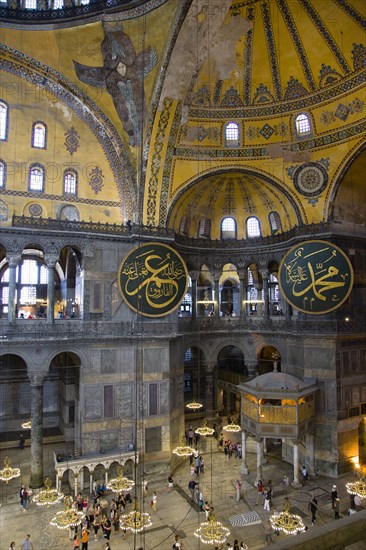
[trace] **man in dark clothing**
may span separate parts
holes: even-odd
[[[311,511],[312,517],[311,522],[312,520],[312,525],[314,525],[316,520],[316,515],[318,507],[317,504],[317,500],[315,496],[313,494],[312,497],[309,502],[309,510]]]
[[[190,480],[188,486],[189,489],[191,494],[191,499],[194,500],[195,488],[197,484],[195,480]]]

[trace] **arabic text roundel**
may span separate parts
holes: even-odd
[[[338,308],[348,297],[352,289],[353,281],[353,268],[346,254],[338,247],[326,241],[315,240],[301,243],[290,249],[283,259],[280,265],[278,279],[282,294],[289,303],[297,309],[305,313],[317,315],[330,312]]]
[[[186,266],[180,255],[173,249],[165,244],[155,243],[146,243],[133,249],[122,262],[119,269],[118,281],[120,294],[130,308],[142,315],[150,317],[160,317],[168,314],[178,307],[186,293],[188,281],[188,274]]]

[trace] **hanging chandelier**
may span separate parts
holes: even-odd
[[[51,518],[50,525],[54,526],[60,529],[67,529],[71,527],[75,527],[81,524],[85,514],[70,507],[73,501],[71,496],[64,499],[65,510],[56,513],[55,517]]]
[[[109,489],[116,493],[120,493],[124,491],[129,491],[132,489],[135,484],[135,482],[125,477],[123,477],[123,468],[119,467],[117,471],[117,478],[115,478],[111,479],[107,485],[107,489]]]
[[[64,498],[64,494],[60,492],[56,489],[51,489],[52,483],[51,478],[47,477],[44,482],[45,489],[42,489],[38,494],[33,496],[33,501],[39,506],[49,506],[55,504],[59,502]]]
[[[203,407],[203,404],[200,403],[196,401],[193,401],[186,404],[186,407],[191,410],[197,410]]]
[[[366,499],[366,483],[362,478],[362,472],[357,472],[358,480],[354,482],[347,483],[346,486],[347,492],[352,495],[357,496],[362,499]]]
[[[120,517],[120,525],[122,529],[130,530],[135,533],[138,533],[152,525],[150,514],[146,513],[142,513],[138,508],[138,503],[137,499],[134,499],[133,510],[129,514],[125,514]]]
[[[235,422],[237,419],[237,417],[235,416],[231,416],[230,419],[230,423],[222,428],[226,431],[229,432],[237,432],[241,431],[241,426],[235,423]]]
[[[207,421],[205,418],[202,422],[202,426],[197,428],[194,432],[202,436],[209,436],[213,435],[214,431],[214,429],[208,427],[207,425]]]
[[[305,526],[301,517],[301,516],[294,514],[290,513],[290,504],[289,499],[285,496],[284,503],[284,510],[281,512],[276,512],[269,518],[272,526],[275,531],[283,531],[287,535],[295,535],[301,532],[305,532]]]
[[[214,513],[211,513],[211,516],[207,522],[203,522],[198,529],[194,531],[194,535],[199,538],[202,543],[207,544],[216,545],[225,543],[226,540],[230,533],[229,529],[224,526],[221,522],[216,521],[216,517]]]
[[[27,421],[23,423],[22,422],[21,427],[24,429],[31,429],[32,425],[32,422],[31,421]]]
[[[185,441],[185,437],[183,437],[182,441],[182,445],[178,446],[172,450],[173,454],[175,454],[179,456],[183,456],[184,457],[189,456],[194,453],[194,449],[188,445],[187,445]]]
[[[5,469],[4,467],[0,472],[0,480],[5,482],[8,483],[11,479],[19,477],[21,473],[19,468],[10,468],[11,460],[7,455],[4,460]]]

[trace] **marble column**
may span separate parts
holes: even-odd
[[[30,484],[33,489],[38,488],[43,486],[43,388],[44,376],[39,374],[30,374],[31,388],[31,421],[32,425],[31,430],[31,473]]]
[[[310,476],[314,476],[316,475],[315,462],[315,438],[314,434],[310,433],[306,434],[306,448],[308,452],[309,461],[308,464],[309,470],[309,474]]]
[[[263,443],[262,450],[263,448],[262,464],[266,464],[267,462],[266,456],[267,450],[267,442],[265,436],[263,439]]]
[[[55,266],[59,258],[58,256],[54,255],[46,255],[45,260],[47,264],[48,270],[48,276],[47,299],[47,323],[54,323],[54,318],[55,296]]]
[[[245,318],[246,316],[246,305],[244,302],[245,298],[246,272],[247,271],[243,271],[239,270],[238,272],[239,280],[239,297],[240,307],[239,314],[240,318]]]
[[[261,270],[260,272],[262,277],[263,283],[263,293],[264,297],[263,312],[263,316],[266,321],[270,318],[269,305],[268,281],[268,270]]]
[[[293,476],[294,478],[292,484],[293,487],[297,487],[301,486],[301,484],[299,478],[299,444],[297,440],[293,440]]]
[[[75,498],[78,494],[78,474],[76,473],[74,473],[74,490]]]
[[[242,429],[242,435],[241,439],[242,439],[241,443],[242,447],[242,455],[241,466],[240,471],[241,475],[247,475],[249,472],[248,467],[246,461],[246,431]]]
[[[15,318],[15,301],[16,279],[16,269],[19,264],[21,260],[21,256],[17,255],[17,256],[11,255],[7,256],[9,268],[8,304],[8,315],[7,317],[9,322],[13,322]]]
[[[257,437],[256,440],[256,447],[257,467],[257,480],[261,479],[262,481],[262,466],[263,446],[263,440],[261,437]]]
[[[286,300],[285,307],[285,314],[286,320],[290,321],[292,316],[292,307]]]
[[[245,360],[245,364],[247,368],[248,374],[249,377],[254,378],[257,374],[257,361]]]
[[[196,319],[197,315],[197,283],[198,273],[196,272],[191,272],[190,274],[192,285],[191,289],[192,295],[192,308],[191,317],[192,319]]]
[[[220,303],[219,284],[219,277],[218,279],[216,273],[214,276],[214,290],[215,300],[214,309],[215,317],[219,317],[220,313]]]

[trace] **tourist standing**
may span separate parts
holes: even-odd
[[[263,485],[261,480],[258,480],[257,485],[257,493],[256,504],[263,504],[263,500],[264,494]]]
[[[34,550],[34,547],[29,534],[27,534],[25,539],[22,544],[22,550]]]
[[[267,546],[274,542],[273,536],[272,533],[272,526],[270,520],[268,520],[265,525],[265,530],[266,542]]]
[[[81,536],[82,550],[88,550],[89,532],[89,531],[86,526],[82,530]]]
[[[154,512],[157,512],[157,495],[155,491],[154,491],[152,496],[151,505],[152,508]]]
[[[338,496],[337,486],[335,485],[333,485],[331,493],[332,505],[333,510],[335,507],[335,500]]]
[[[340,505],[340,499],[337,497],[336,496],[334,503],[335,520],[336,519],[340,519],[339,513]]]
[[[267,490],[265,494],[264,503],[264,510],[269,511],[270,511],[270,508],[271,494],[269,490]]]
[[[312,520],[312,525],[315,525],[316,519],[316,515],[318,507],[317,502],[315,495],[312,495],[311,499],[310,499],[308,508],[311,512],[312,516],[311,522]]]

